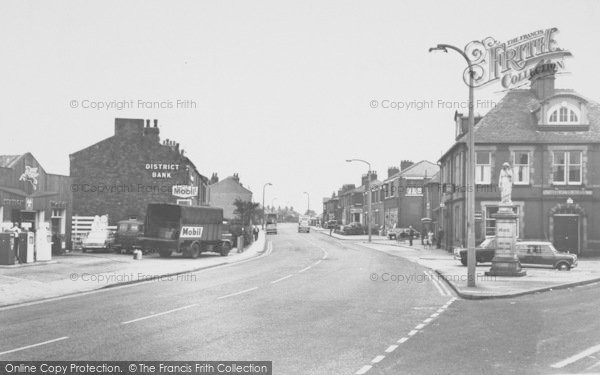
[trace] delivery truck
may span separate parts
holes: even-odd
[[[200,206],[191,206],[161,203],[152,203],[147,206],[144,228],[144,236],[139,239],[145,251],[157,251],[161,257],[170,257],[174,252],[189,258],[196,258],[203,252],[215,252],[223,256],[227,256],[232,247],[231,241],[223,230],[223,208]]]

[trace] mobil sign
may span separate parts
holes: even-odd
[[[185,185],[176,185],[172,186],[172,195],[182,198],[187,198],[194,197],[198,195],[198,188],[197,186]]]

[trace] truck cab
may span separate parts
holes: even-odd
[[[266,220],[265,233],[268,234],[277,234],[277,214],[275,213],[270,213],[266,215]]]
[[[310,232],[310,218],[306,216],[302,216],[299,218],[298,231],[299,233],[303,232],[308,233]]]

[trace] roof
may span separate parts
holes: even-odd
[[[19,155],[0,155],[0,167],[4,167],[8,168],[12,167],[17,160],[22,156],[25,154],[21,154]]]
[[[402,178],[423,178],[427,177],[432,176],[439,172],[439,166],[432,162],[426,160],[422,160],[414,164],[402,171],[391,176],[385,180],[387,182],[395,179],[399,177]]]
[[[214,183],[208,186],[211,190],[220,186],[229,185],[237,185],[236,189],[244,191],[250,194],[253,192],[246,188],[241,184],[232,176],[229,176],[224,179]]]
[[[509,90],[504,98],[481,119],[475,126],[475,143],[581,143],[600,142],[600,104],[587,100],[588,116],[590,126],[588,131],[550,131],[537,129],[537,121],[533,112],[539,109],[541,102],[531,89]],[[576,96],[583,99],[583,97],[572,90],[556,89],[553,96],[562,95]],[[464,134],[457,142],[466,142],[468,134]]]

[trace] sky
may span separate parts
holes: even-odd
[[[555,85],[560,88],[572,88],[591,100],[600,100],[599,74],[600,54],[594,44],[600,33],[600,3],[596,1],[512,1],[492,2],[470,1],[221,1],[3,1],[0,6],[0,130],[0,154],[32,153],[49,173],[69,174],[69,155],[114,134],[114,118],[158,119],[162,138],[177,140],[203,175],[210,177],[216,171],[221,179],[238,172],[241,182],[254,192],[254,201],[262,202],[262,186],[269,181],[265,203],[305,210],[310,196],[310,208],[322,212],[322,199],[348,182],[358,185],[368,167],[360,163],[345,163],[346,159],[358,158],[369,161],[381,180],[387,177],[387,169],[405,159],[436,161],[454,142],[453,112],[467,112],[468,88],[461,79],[466,63],[457,53],[428,53],[428,48],[442,42],[463,48],[467,43],[491,36],[502,42],[536,30],[558,27],[557,44],[573,54]],[[501,86],[496,84],[475,90],[476,113],[484,114],[505,95]],[[382,108],[392,102],[405,103],[404,108]],[[419,109],[418,102],[435,104]]]

